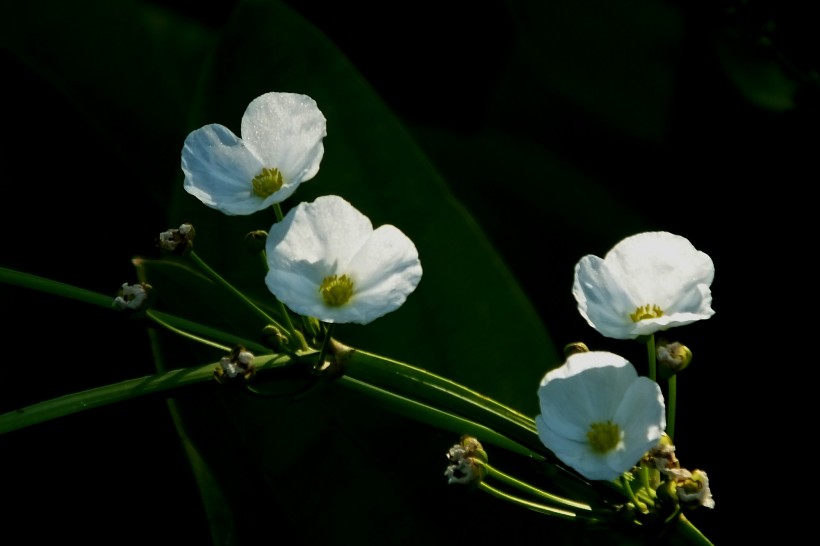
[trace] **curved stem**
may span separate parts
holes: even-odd
[[[525,492],[542,498],[550,502],[564,506],[568,508],[587,511],[592,511],[592,507],[586,504],[567,499],[539,489],[527,483],[521,481],[501,471],[487,463],[476,461],[476,463],[484,467],[487,471],[486,478],[494,478],[506,484],[521,490]]]
[[[157,313],[151,310],[147,310],[146,316],[162,327],[176,334],[201,344],[215,348],[226,352],[230,352],[231,348],[206,339],[175,327],[160,318]]]
[[[191,251],[188,256],[199,267],[216,282],[225,288],[240,300],[268,324],[272,324],[283,330],[286,330],[281,324],[259,307],[239,290],[220,275],[203,261],[195,252]]]
[[[334,340],[332,349],[338,362],[343,368],[346,375],[411,396],[418,399],[428,400],[438,405],[466,415],[470,418],[505,431],[507,435],[529,444],[535,450],[542,450],[543,446],[538,439],[534,419],[523,414],[491,398],[474,391],[463,385],[423,369],[375,354],[348,347]]]
[[[554,516],[564,519],[575,520],[583,519],[587,521],[598,521],[594,518],[581,518],[576,514],[572,512],[532,502],[512,495],[502,491],[482,481],[477,486],[480,490],[484,491],[498,498],[543,514]]]

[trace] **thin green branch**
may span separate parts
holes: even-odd
[[[136,398],[179,389],[192,385],[212,381],[214,368],[219,364],[211,363],[203,366],[171,370],[165,373],[136,378],[67,395],[35,404],[0,415],[0,434],[10,432],[57,418],[100,407]],[[284,366],[290,362],[290,358],[285,356],[267,356],[255,357],[253,363],[257,370]]]
[[[487,470],[486,478],[493,478],[527,493],[544,499],[552,503],[561,505],[567,508],[586,511],[593,511],[592,507],[587,504],[578,502],[555,495],[537,488],[533,486],[499,470],[490,464],[477,461],[475,462],[483,467]]]
[[[577,521],[581,520],[593,522],[598,520],[594,518],[581,518],[576,514],[572,512],[537,503],[523,499],[502,491],[482,481],[478,484],[478,488],[498,498],[540,513],[565,519]]]

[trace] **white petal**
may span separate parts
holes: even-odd
[[[589,479],[598,480],[615,479],[634,465],[647,449],[657,442],[665,426],[663,399],[657,384],[647,378],[638,376],[633,365],[621,357],[610,352],[595,351],[571,355],[562,366],[545,374],[538,391],[541,413],[535,418],[540,440],[561,460]],[[622,444],[605,454],[594,452],[586,439],[592,423],[611,421],[620,427],[624,435]]]
[[[675,301],[689,293],[699,285],[710,285],[714,276],[714,268],[711,258],[706,254],[695,249],[688,239],[666,232],[645,232],[625,238],[613,247],[604,258],[615,275],[621,278],[627,287],[633,300],[642,304],[649,303],[659,305],[666,310]]]
[[[411,240],[393,226],[383,226],[374,232],[370,220],[341,197],[331,195],[319,197],[313,203],[302,203],[290,211],[283,220],[271,227],[266,244],[269,272],[266,278],[268,287],[280,301],[299,314],[314,317],[325,322],[354,323],[365,324],[401,306],[420,281],[422,272],[416,249]],[[327,307],[322,299],[319,290],[324,278],[331,275],[347,275],[353,282],[353,296],[347,304],[337,307]],[[293,288],[286,287],[296,277],[304,277],[304,281]]]
[[[591,326],[607,337],[618,339],[633,339],[638,336],[631,333],[634,323],[629,317],[629,313],[634,311],[638,305],[622,282],[622,278],[612,272],[608,264],[597,256],[587,255],[576,264],[573,288],[573,294],[578,304],[579,312]]]
[[[316,264],[316,279],[319,285],[324,277],[338,273],[347,266],[350,260],[358,251],[373,231],[370,220],[341,197],[333,195],[319,197],[311,203],[301,203],[287,213],[284,219],[271,227],[266,244],[267,260],[271,269],[288,269],[295,260]]]
[[[647,451],[658,443],[666,426],[664,399],[659,384],[646,377],[638,377],[623,396],[622,403],[613,419],[624,431],[624,449],[619,455],[619,466],[623,472],[634,466]]]
[[[242,138],[247,144],[261,159],[266,166],[279,169],[285,179],[285,183],[291,194],[298,184],[313,178],[318,171],[324,151],[322,139],[326,136],[326,119],[312,98],[302,94],[270,92],[256,98],[249,104],[242,118],[241,129]]]
[[[182,151],[182,169],[185,175],[184,189],[206,205],[230,215],[245,215],[258,211],[265,206],[263,201],[252,192],[252,179],[261,169],[261,163],[251,150],[229,130],[222,125],[210,124],[192,132],[187,136]]]
[[[422,270],[416,247],[410,239],[397,228],[391,225],[383,225],[376,229],[348,264],[346,271],[354,282],[354,296],[350,304],[358,308],[361,313],[360,323],[366,323],[398,308],[406,301],[407,296],[415,290],[422,276]]]

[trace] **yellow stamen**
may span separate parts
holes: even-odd
[[[619,426],[611,421],[607,421],[602,423],[591,423],[590,429],[587,433],[587,438],[593,450],[598,453],[604,454],[615,448],[620,442],[622,434]]]
[[[657,305],[652,305],[649,304],[637,307],[635,312],[629,315],[633,322],[638,322],[645,319],[658,318],[664,315],[664,311]]]
[[[252,180],[254,194],[264,199],[268,197],[283,187],[284,181],[283,176],[279,170],[275,168],[268,168],[266,167],[258,174]]]
[[[332,275],[325,277],[319,289],[326,304],[331,307],[338,307],[347,303],[353,295],[353,282],[346,274],[340,277],[336,275]]]

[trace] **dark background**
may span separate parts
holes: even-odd
[[[814,279],[805,279],[813,217],[810,187],[817,180],[818,36],[802,3],[754,2],[555,2],[541,33],[526,32],[533,22],[518,3],[489,2],[480,9],[424,0],[405,5],[287,1],[336,43],[401,119],[487,233],[530,297],[558,346],[578,340],[640,360],[643,349],[601,338],[578,316],[569,293],[574,263],[585,253],[602,255],[622,237],[642,230],[661,229],[684,235],[715,260],[714,317],[678,332],[696,354],[691,368],[679,380],[678,454],[684,465],[708,471],[718,508],[697,518],[698,525],[718,546],[736,538],[735,530],[759,503],[760,471],[781,468],[775,449],[784,441],[778,400],[790,386],[792,346],[802,344],[795,331],[806,309],[800,292],[812,289]],[[146,540],[162,529],[164,539],[207,544],[209,537],[183,452],[155,448],[177,440],[162,404],[137,400],[117,407],[115,413],[89,412],[80,425],[54,421],[5,439],[3,497],[10,508],[0,520],[42,539],[87,526],[89,543],[95,543],[107,528],[123,530],[123,542]],[[64,97],[41,87],[39,77],[4,51],[6,118],[14,121],[1,155],[7,193],[3,200],[4,264],[47,275],[55,267],[63,280],[88,287],[131,277],[130,256],[152,249],[143,232],[147,217],[162,225],[163,212],[155,203],[131,200],[127,185],[140,166],[120,163],[115,157],[99,157],[99,170],[111,172],[110,187],[82,185],[82,173],[71,171],[72,156],[93,152],[93,128],[83,127]],[[0,381],[6,410],[65,392],[118,380],[123,368],[112,366],[111,346],[124,346],[126,365],[137,369],[150,355],[137,326],[122,320],[96,326],[81,343],[67,331],[85,313],[101,317],[79,304],[54,304],[50,297],[6,289],[3,301],[7,322],[36,324],[5,340],[7,379]],[[495,158],[487,135],[521,141],[528,157],[543,155],[544,173],[562,172],[566,197],[548,207],[572,215],[596,214],[590,224],[608,223],[585,199],[585,187],[605,188],[610,199],[635,211],[634,218],[612,218],[611,230],[562,230],[559,215],[546,216],[544,203],[528,201],[528,184],[541,184],[538,162],[522,164],[522,157]],[[227,20],[235,3],[155,2],[216,30]],[[84,266],[83,253],[109,253],[120,261],[105,272]],[[140,525],[130,514],[140,513],[149,495],[159,523]],[[96,203],[96,213],[71,214],[70,203],[79,198]],[[474,501],[448,488],[442,501],[470,503]],[[48,377],[37,376],[41,358],[60,371]],[[134,478],[127,485],[116,478],[122,468]],[[72,447],[99,445],[99,455]],[[75,237],[68,242],[56,237],[66,228]],[[509,88],[520,89],[520,100],[510,100]],[[133,441],[155,435],[156,445]],[[57,464],[61,472],[43,470]]]

